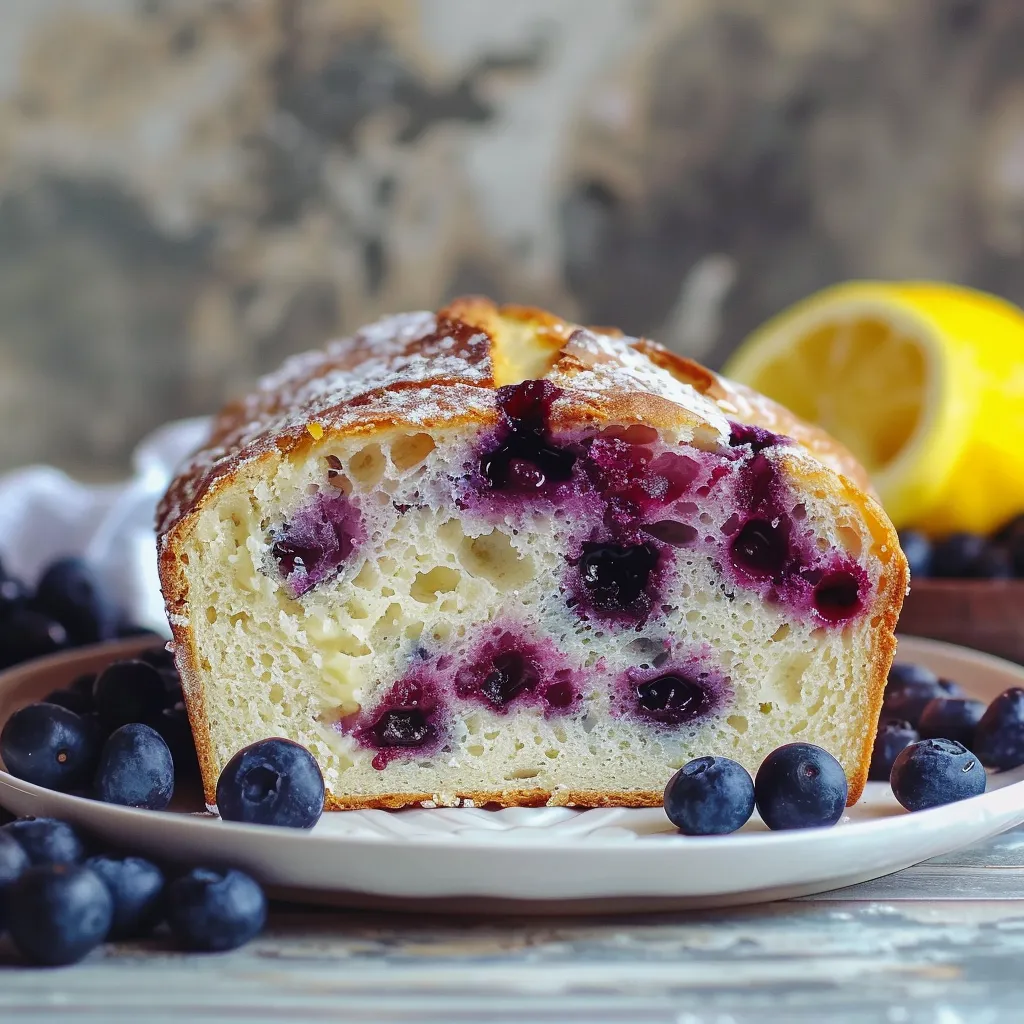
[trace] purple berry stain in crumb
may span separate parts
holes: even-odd
[[[576,607],[583,617],[642,623],[648,618],[658,594],[661,575],[658,571],[660,559],[658,548],[651,542],[624,545],[611,543],[585,542],[569,579]]]
[[[756,453],[743,465],[734,497],[741,510],[728,519],[721,529],[727,539],[730,563],[737,583],[755,590],[768,602],[785,605],[798,612],[809,612],[818,620],[828,625],[838,625],[848,621],[863,611],[869,584],[867,573],[853,558],[839,551],[824,553],[817,551],[812,539],[797,528],[793,495],[789,493],[773,461],[755,447]]]
[[[770,447],[792,444],[792,439],[784,435],[779,435],[763,427],[731,421],[730,426],[730,446],[734,448],[748,447],[756,454]]]
[[[359,717],[353,733],[358,742],[365,747],[378,750],[371,763],[375,769],[382,770],[395,758],[415,754],[431,754],[435,752],[442,738],[440,685],[428,670],[413,673],[396,683],[375,707]]]
[[[364,530],[357,508],[348,497],[340,493],[319,493],[307,504],[295,511],[288,521],[272,535],[272,554],[292,596],[297,599],[337,573],[364,537]]]
[[[497,389],[497,399],[501,419],[494,439],[497,443],[481,455],[479,469],[491,490],[521,495],[544,493],[554,484],[563,483],[570,479],[578,453],[569,447],[556,445],[551,438],[549,419],[552,405],[563,391],[547,380],[529,380]]]
[[[676,727],[693,723],[706,717],[720,708],[728,694],[727,680],[703,657],[672,659],[656,668],[645,666],[628,670],[615,683],[612,690],[612,712],[617,716],[633,718],[668,727]]]
[[[475,701],[497,713],[504,714],[512,707],[531,705],[543,707],[547,715],[571,712],[579,703],[582,691],[582,675],[568,666],[554,644],[548,640],[531,640],[514,627],[496,629],[476,646],[455,672],[453,687],[455,695],[464,700]]]

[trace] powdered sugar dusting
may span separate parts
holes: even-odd
[[[386,317],[346,339],[331,342],[322,350],[294,356],[262,381],[250,396],[227,407],[218,417],[208,444],[188,462],[157,511],[161,538],[194,509],[211,487],[243,465],[277,450],[284,452],[309,441],[311,425],[327,434],[378,423],[427,427],[468,418],[486,422],[496,415],[490,335],[464,319],[422,311]],[[821,431],[795,420],[787,411],[759,395],[692,365],[708,378],[706,387],[676,369],[681,360],[648,341],[562,324],[563,353],[547,376],[566,392],[559,404],[571,418],[576,403],[583,398],[591,408],[626,394],[656,396],[674,404],[728,444],[731,418],[793,436],[813,458],[864,484],[864,473],[852,458]],[[508,308],[499,312],[511,321],[533,323],[531,316],[542,317],[533,325],[550,337],[549,316]]]

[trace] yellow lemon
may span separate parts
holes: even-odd
[[[779,401],[807,420],[817,423],[846,445],[868,470],[886,510],[898,528],[915,527],[937,536],[959,530],[988,534],[1024,509],[1024,312],[1008,302],[974,290],[932,282],[852,282],[824,290],[777,315],[747,338],[729,361],[725,373]]]

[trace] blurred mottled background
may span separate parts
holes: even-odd
[[[466,290],[551,307],[563,314],[644,332],[714,363],[765,317],[821,285],[852,276],[931,276],[978,285],[1024,303],[1024,0],[219,0],[0,0],[0,469],[35,460],[53,461],[88,479],[124,473],[132,447],[145,432],[169,418],[207,411],[288,354],[398,308],[429,307]]]

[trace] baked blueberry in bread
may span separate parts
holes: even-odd
[[[769,401],[651,343],[613,330],[584,328],[536,310],[465,298],[442,310],[389,317],[321,351],[294,358],[216,420],[210,441],[181,472],[159,510],[161,577],[209,803],[221,768],[237,750],[264,737],[286,736],[311,750],[323,768],[329,809],[408,805],[658,805],[672,772],[697,755],[726,755],[754,772],[767,753],[790,740],[819,744],[844,765],[852,803],[862,791],[908,576],[895,531],[871,495],[862,469],[828,437]]]

